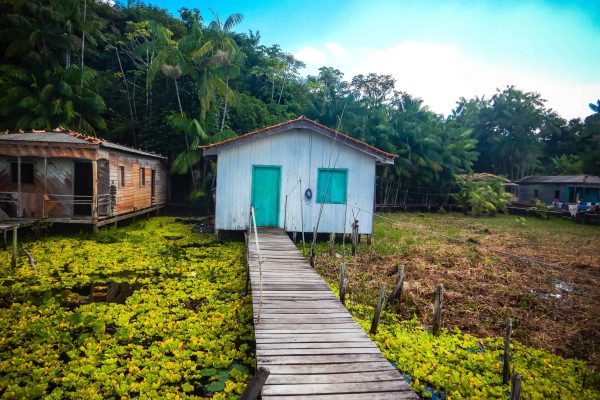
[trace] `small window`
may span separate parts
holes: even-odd
[[[145,186],[145,168],[143,167],[141,168],[140,169],[140,186]]]
[[[534,198],[538,198],[539,194],[539,190],[538,189],[534,189]]]
[[[34,164],[30,162],[21,162],[21,184],[34,184]],[[19,170],[18,172],[19,167],[18,162],[11,162],[11,179],[12,183],[19,184]]]
[[[317,203],[345,204],[347,199],[347,177],[348,171],[344,169],[319,168],[318,172],[317,187]]]
[[[125,167],[123,166],[119,166],[119,185],[122,187],[126,186],[125,185]]]
[[[555,190],[554,197],[554,199],[559,200],[560,200],[560,190]]]

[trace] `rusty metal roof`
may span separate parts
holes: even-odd
[[[600,177],[592,175],[559,175],[555,176],[527,176],[516,182],[522,184],[545,183],[564,184],[587,184],[600,185]]]
[[[15,132],[7,132],[0,135],[0,143],[5,142],[25,142],[33,144],[38,143],[73,144],[81,145],[98,146],[110,149],[157,158],[167,158],[159,154],[149,152],[122,145],[80,133],[60,128],[58,128],[52,131],[38,130]]]

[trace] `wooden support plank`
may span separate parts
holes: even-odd
[[[97,160],[93,159],[92,162],[92,215],[93,231],[97,233],[98,227],[98,214],[99,216],[98,209],[98,171]]]

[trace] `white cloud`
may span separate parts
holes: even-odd
[[[302,61],[308,65],[318,65],[317,69],[322,66],[326,60],[325,54],[320,50],[316,48],[310,47],[306,47],[301,49],[294,53],[294,57],[299,60]]]
[[[316,74],[319,67],[326,65],[340,69],[348,80],[358,73],[366,74],[370,72],[393,75],[397,81],[396,88],[422,98],[433,111],[447,115],[455,106],[456,101],[462,96],[467,98],[484,95],[488,98],[499,88],[514,85],[519,89],[538,92],[547,100],[547,106],[554,109],[565,118],[582,117],[590,114],[588,103],[595,101],[600,94],[600,81],[585,83],[572,81],[562,76],[544,74],[543,64],[539,66],[539,70],[529,71],[495,65],[463,52],[456,46],[448,43],[409,41],[403,41],[394,46],[382,49],[370,49],[366,48],[346,49],[338,44],[330,42],[323,44],[324,51],[316,48],[304,48],[295,55],[307,64],[307,73]]]
[[[325,48],[329,50],[332,55],[336,57],[346,57],[350,55],[350,52],[340,44],[333,42],[326,42],[324,45]]]

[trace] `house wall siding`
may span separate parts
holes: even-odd
[[[162,205],[166,203],[168,170],[165,162],[158,159],[144,157],[115,151],[111,151],[109,155],[110,175],[110,185],[114,184],[117,188],[116,197],[116,207],[115,214],[120,214],[145,208],[155,205]],[[154,205],[151,201],[151,171],[156,169],[156,182]],[[125,185],[120,187],[119,176],[119,166],[125,167]],[[145,168],[145,185],[140,185],[140,168]],[[101,195],[106,193],[99,192]]]
[[[372,214],[374,201],[375,161],[371,156],[307,129],[294,129],[283,133],[222,148],[218,154],[217,169],[216,208],[215,223],[218,230],[243,230],[248,226],[252,184],[252,165],[281,165],[281,178],[279,226],[289,231],[298,231],[312,232],[316,225],[322,204],[317,203],[317,176],[319,168],[341,168],[348,169],[347,207],[343,204],[324,204],[318,232],[350,232],[353,215],[359,220],[359,234],[370,234],[372,230]],[[313,194],[311,201],[305,201],[304,193],[309,187]],[[301,221],[304,216],[304,227]]]

